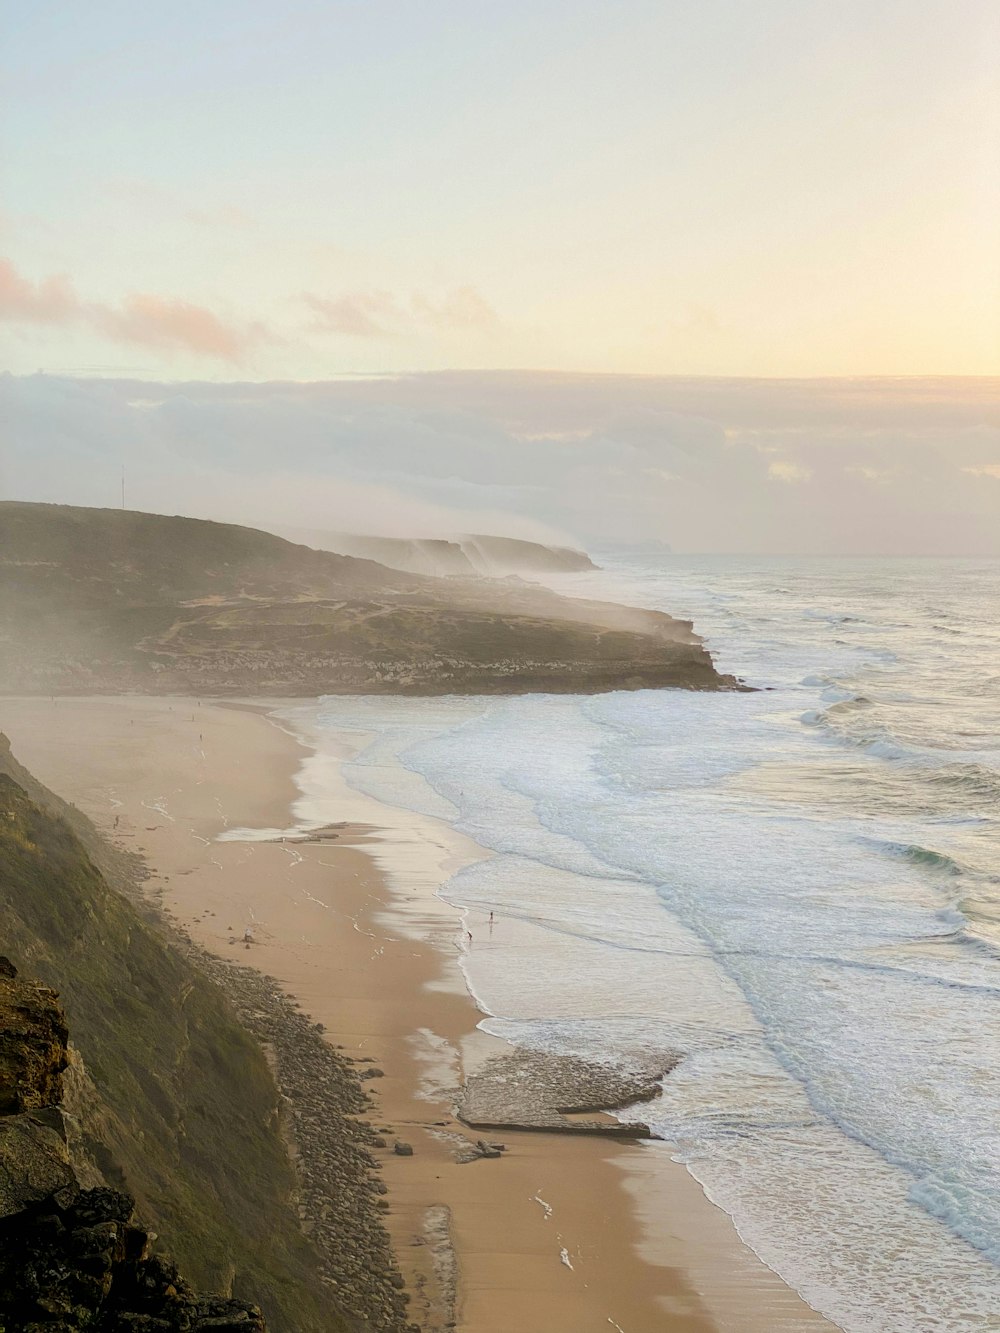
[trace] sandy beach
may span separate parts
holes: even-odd
[[[517,1131],[487,1135],[507,1145],[500,1159],[461,1160],[479,1136],[453,1115],[454,1094],[465,1076],[508,1047],[475,1029],[480,1015],[465,988],[457,960],[471,930],[477,948],[491,946],[488,921],[463,918],[434,892],[460,864],[487,854],[437,821],[384,806],[343,786],[335,796],[330,830],[314,842],[225,840],[227,830],[289,830],[303,746],[260,707],[158,698],[4,700],[0,722],[21,762],[122,845],[143,855],[151,873],[145,889],[199,946],[224,959],[257,968],[277,979],[337,1044],[369,1070],[387,1147],[381,1151],[389,1208],[386,1218],[412,1298],[411,1315],[428,1332],[455,1326],[469,1333],[647,1333],[661,1329],[705,1333],[713,1329],[768,1333],[831,1329],[742,1244],[731,1223],[661,1144]],[[412,1146],[412,1157],[394,1153],[395,1140]]]

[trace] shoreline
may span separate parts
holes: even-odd
[[[200,704],[193,699],[61,699],[6,700],[3,723],[19,759],[45,783],[80,806],[109,835],[117,811],[121,842],[145,857],[153,875],[145,887],[200,949],[272,976],[362,1071],[379,1104],[369,1117],[387,1143],[377,1154],[388,1189],[385,1220],[412,1297],[410,1316],[428,1332],[456,1326],[470,1333],[590,1333],[616,1326],[628,1333],[663,1327],[677,1332],[833,1330],[742,1243],[732,1225],[664,1146],[577,1133],[489,1130],[495,1140],[511,1135],[501,1161],[465,1156],[479,1135],[452,1113],[458,1087],[511,1046],[477,1029],[481,1014],[466,986],[455,945],[465,913],[436,896],[436,889],[460,864],[490,854],[435,820],[381,805],[340,783],[331,803],[331,837],[282,842],[213,840],[226,826],[278,830],[290,826],[305,743],[272,715],[282,701]],[[240,936],[250,922],[255,942],[247,949]],[[413,1156],[393,1152],[396,1140],[413,1148]]]

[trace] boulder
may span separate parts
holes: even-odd
[[[0,1118],[0,1219],[12,1217],[50,1198],[69,1205],[78,1193],[75,1174],[70,1164],[64,1133],[61,1129],[61,1112],[28,1113]]]

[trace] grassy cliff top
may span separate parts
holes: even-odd
[[[120,606],[214,598],[332,597],[352,593],[419,586],[422,581],[373,562],[298,545],[261,530],[213,521],[124,510],[6,501],[0,503],[0,562],[6,595],[29,594],[43,602],[73,598],[99,607],[112,600]]]

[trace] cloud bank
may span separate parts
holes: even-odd
[[[586,542],[661,539],[680,551],[1000,555],[1000,381],[943,379],[779,381],[458,372],[447,374],[295,384],[174,384],[29,376],[0,378],[0,398],[8,428],[0,482],[5,497],[99,505],[117,504],[121,464],[127,465],[130,507],[245,522],[282,529],[323,527],[418,536],[474,530]],[[66,295],[57,282],[13,297],[57,309]],[[213,338],[213,330],[171,309],[188,336]],[[153,306],[141,313],[152,324],[162,314]]]

